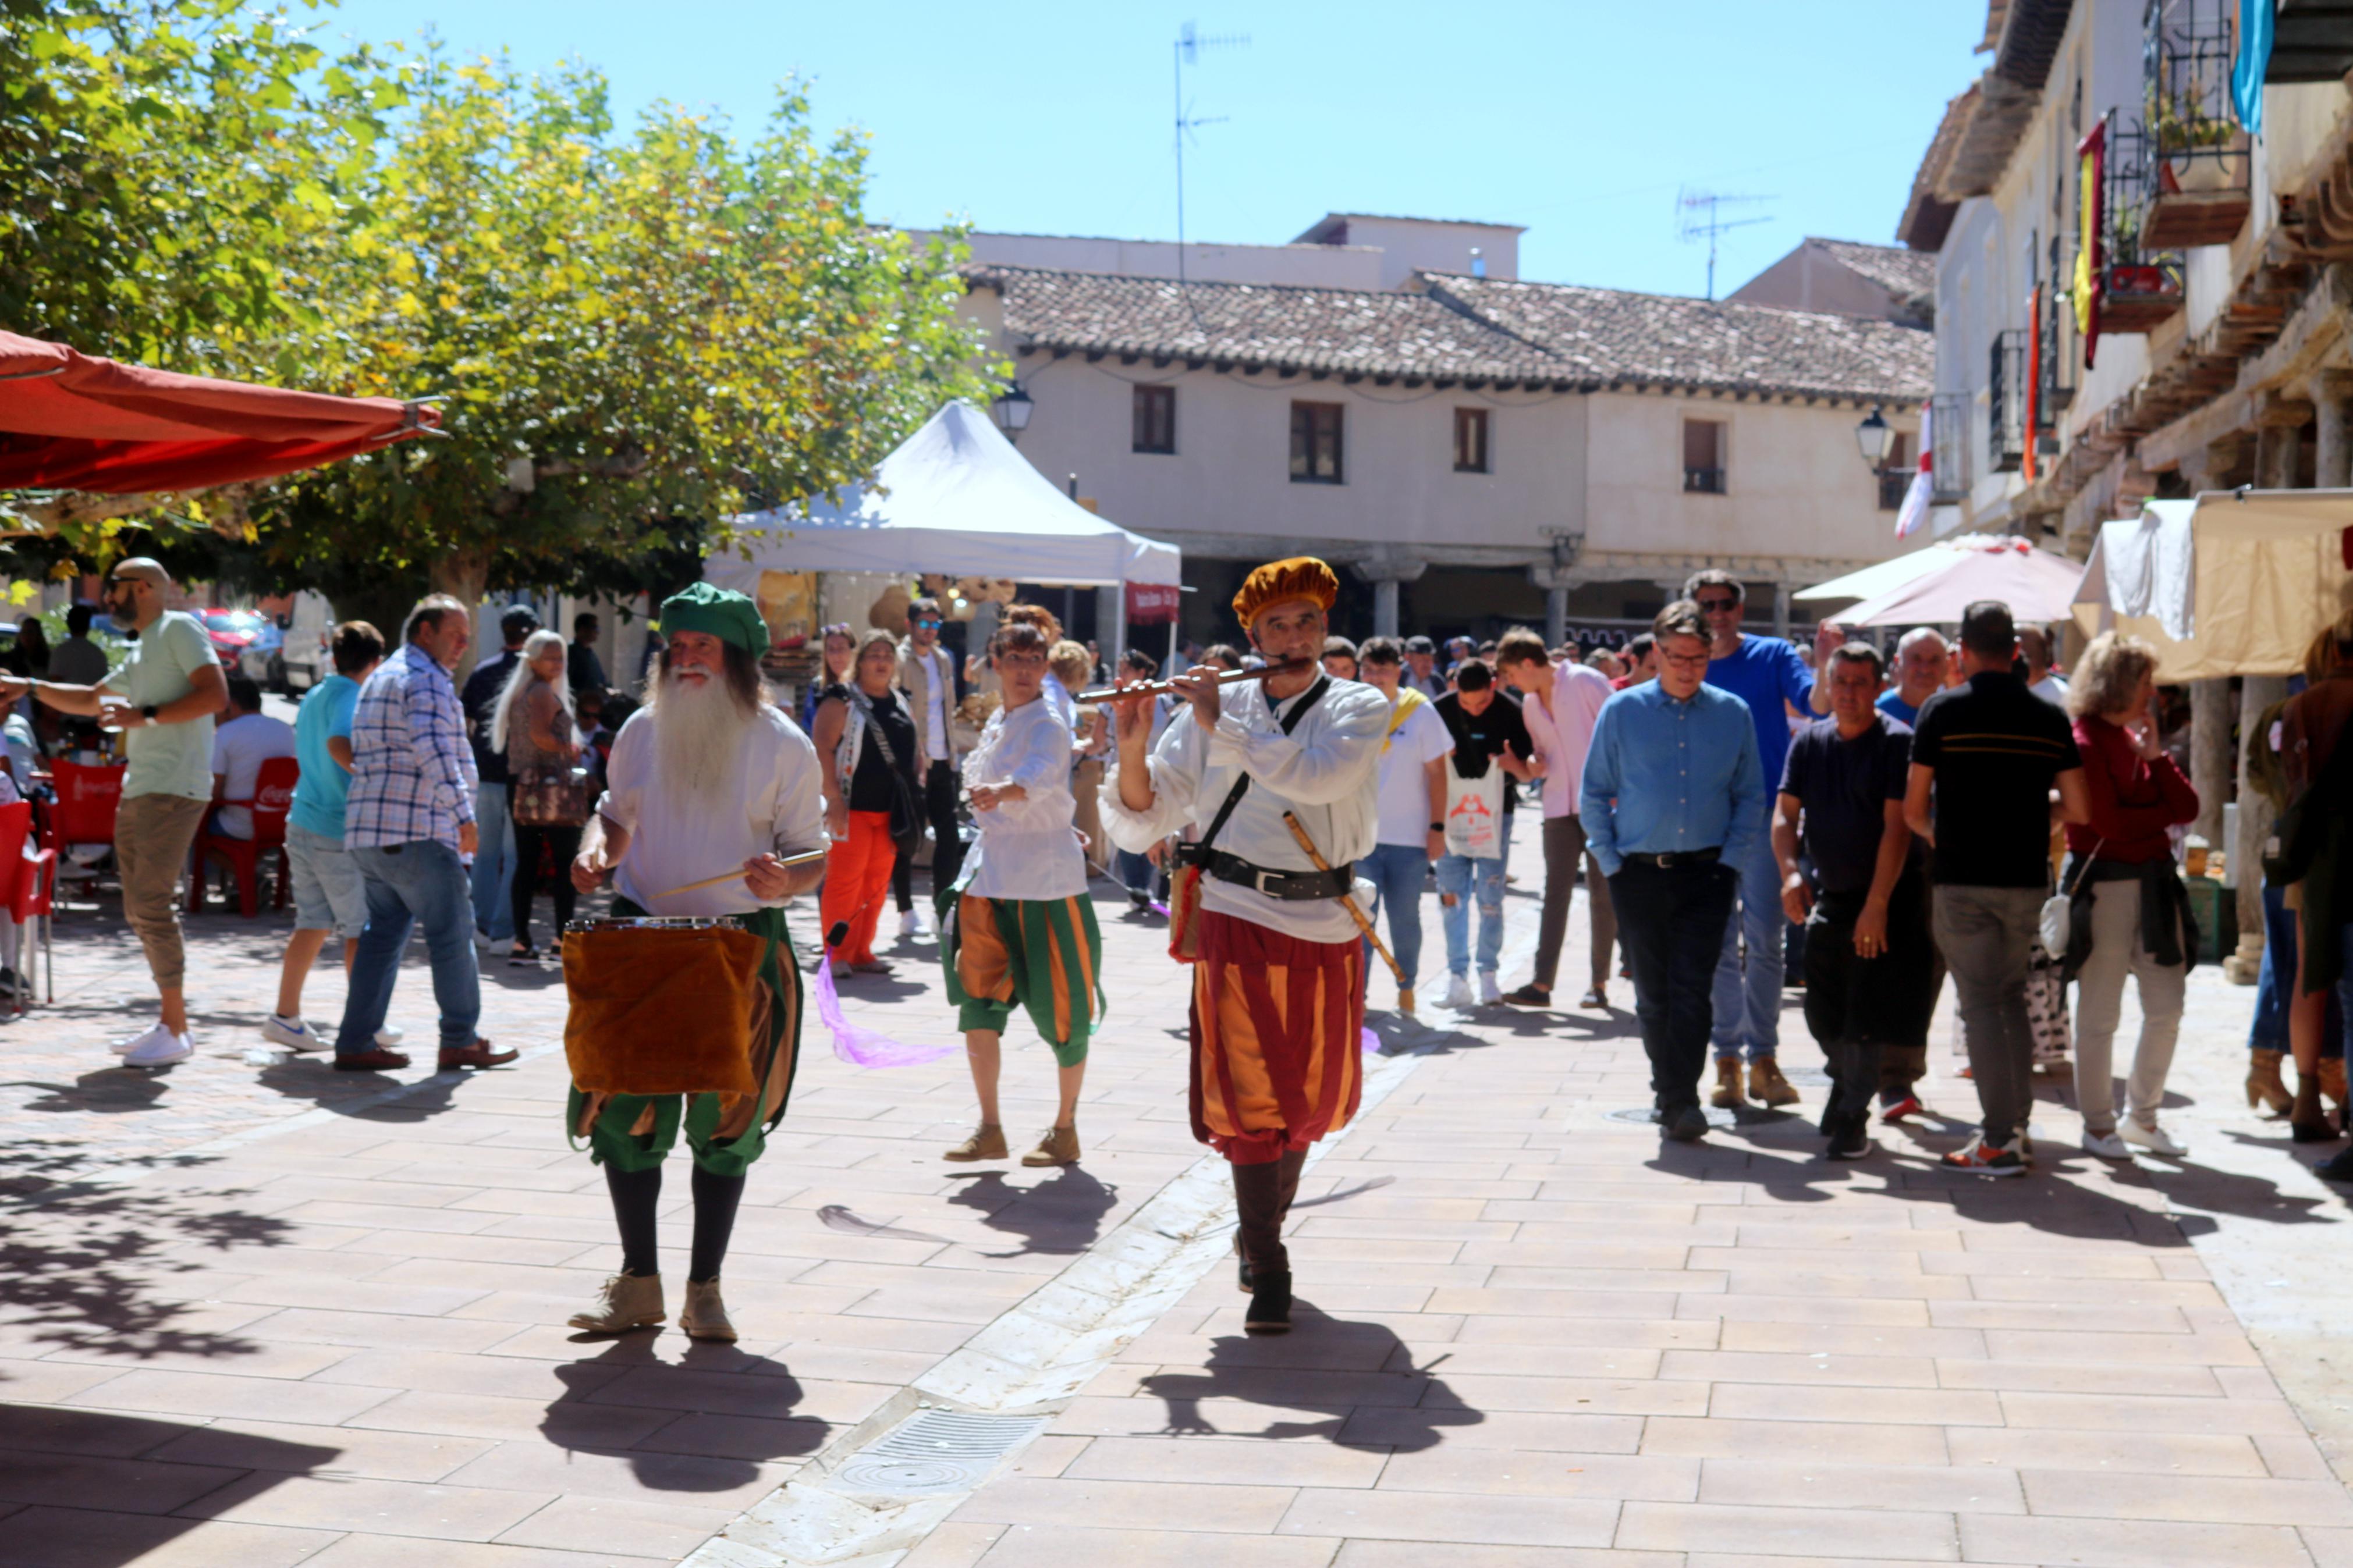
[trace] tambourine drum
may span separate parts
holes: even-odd
[[[649,1096],[702,1092],[750,1096],[759,1089],[754,1068],[754,1025],[765,1004],[759,974],[769,943],[729,917],[638,917],[570,922],[561,946],[570,1007],[564,1038],[574,1083],[585,1092]]]

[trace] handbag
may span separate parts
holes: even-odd
[[[1217,838],[1249,787],[1250,777],[1245,771],[1229,792],[1201,840],[1178,847],[1178,862],[1170,878],[1168,956],[1182,965],[1198,962],[1202,868]],[[1331,684],[1329,676],[1320,676],[1298,703],[1277,722],[1284,735],[1290,735]]]
[[[898,856],[911,859],[922,847],[925,827],[923,813],[913,785],[899,765],[883,726],[875,718],[870,701],[862,691],[850,688],[850,697],[866,717],[866,729],[883,759],[892,785],[892,799],[889,813],[889,833]]]
[[[517,771],[512,782],[512,816],[521,826],[576,827],[586,825],[593,807],[591,784],[586,770],[568,764],[533,764]]]
[[[2071,892],[2063,877],[2058,891],[2045,900],[2040,912],[2039,928],[2041,942],[2046,953],[2062,958],[2069,952],[2072,929]],[[2076,871],[2075,883],[2079,889],[2089,867],[2105,843],[2104,837],[2096,841],[2093,851],[2084,858]]]
[[[1492,763],[1478,778],[1465,778],[1451,766],[1447,770],[1448,801],[1444,834],[1448,854],[1472,859],[1494,859],[1504,855],[1503,806],[1505,785],[1504,771]]]

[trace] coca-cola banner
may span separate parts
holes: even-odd
[[[1178,620],[1182,592],[1176,585],[1130,583],[1125,584],[1127,621],[1132,625],[1167,624]]]

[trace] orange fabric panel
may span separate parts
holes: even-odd
[[[1287,1149],[1303,1149],[1350,1119],[1361,1096],[1362,950],[1359,942],[1321,943],[1301,941],[1229,916],[1204,910],[1192,1011],[1191,1099],[1196,1136],[1240,1164],[1276,1160]]]
[[[966,893],[960,895],[957,917],[957,981],[967,995],[1008,1003],[1015,999],[1015,989],[1009,972],[1009,955],[997,923],[995,903],[989,899]]]

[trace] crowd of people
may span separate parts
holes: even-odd
[[[969,1163],[1012,1157],[998,1102],[1006,1029],[1022,1013],[1055,1058],[1057,1111],[1023,1163],[1075,1163],[1085,1058],[1106,1005],[1092,878],[1115,878],[1137,919],[1166,918],[1171,956],[1194,967],[1188,1104],[1196,1135],[1231,1163],[1252,1331],[1288,1327],[1291,1265],[1281,1234],[1308,1148],[1354,1114],[1369,963],[1379,953],[1411,1012],[1425,970],[1424,895],[1438,896],[1446,1009],[1552,1009],[1574,897],[1585,892],[1591,938],[1578,1008],[1606,1010],[1623,979],[1651,1066],[1654,1119],[1669,1141],[1707,1137],[1709,1111],[1799,1102],[1778,1059],[1784,989],[1794,984],[1830,1073],[1819,1119],[1830,1159],[1867,1157],[1870,1123],[1917,1115],[1930,1019],[1948,977],[1980,1125],[1947,1164],[1994,1178],[2031,1168],[2035,1068],[2070,981],[2084,1149],[2105,1159],[2187,1152],[2159,1115],[2200,936],[2179,863],[2200,798],[2167,744],[2155,650],[2126,636],[2098,637],[2062,678],[2048,637],[1993,601],[1969,605],[1953,639],[1922,626],[1883,649],[1825,623],[1805,647],[1746,631],[1741,581],[1708,569],[1623,647],[1555,647],[1523,627],[1485,643],[1335,635],[1336,575],[1305,557],[1251,572],[1233,603],[1243,642],[1199,649],[1170,671],[1132,648],[1112,668],[1039,605],[1004,605],[985,645],[955,658],[935,600],[913,600],[903,635],[829,625],[797,722],[763,682],[767,630],[749,598],[700,584],[664,602],[642,705],[607,686],[591,616],[567,642],[520,605],[500,616],[501,649],[456,686],[476,623],[468,605],[428,595],[390,640],[364,621],[334,628],[332,667],[288,726],[265,716],[252,683],[222,669],[158,563],[128,560],[110,575],[107,613],[136,637],[121,664],[0,676],[0,695],[120,732],[127,762],[113,847],[127,921],[143,946],[162,1005],[154,1026],[118,1046],[131,1067],[165,1067],[192,1054],[174,889],[199,832],[249,837],[258,781],[275,758],[300,765],[285,832],[296,917],[266,1038],[361,1072],[409,1065],[386,1013],[410,934],[425,939],[443,1069],[496,1068],[517,1056],[481,1035],[480,954],[533,965],[559,947],[582,895],[611,885],[616,921],[728,926],[747,942],[746,1076],[730,1091],[576,1078],[566,1121],[607,1174],[624,1266],[575,1327],[615,1332],[662,1317],[654,1226],[662,1159],[682,1132],[694,1160],[694,1241],[682,1321],[699,1337],[733,1337],[717,1281],[746,1173],[786,1106],[798,1046],[804,956],[825,987],[890,971],[877,946],[892,904],[902,939],[934,936],[976,1091],[975,1131],[942,1157]],[[2340,988],[2353,964],[2353,917],[2336,891],[2347,851],[2353,614],[2315,639],[2303,689],[2248,739],[2252,772],[2283,808],[2248,1089],[2308,1140],[2339,1133],[2345,1096]],[[1514,821],[1535,812],[1543,881],[1531,972],[1510,990],[1501,971]],[[334,937],[349,980],[332,1040],[302,1017],[304,978]],[[2112,1078],[2126,979],[2142,1017],[2119,1105]],[[782,907],[809,890],[819,900],[798,954]],[[568,969],[577,1023],[603,977]],[[914,902],[914,872],[929,853],[931,908]]]

